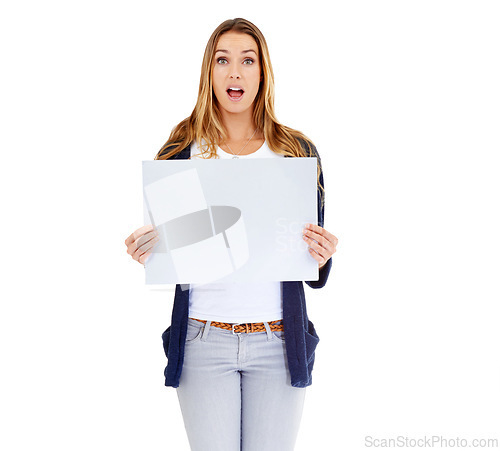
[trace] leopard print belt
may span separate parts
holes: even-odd
[[[260,332],[267,331],[263,322],[257,323],[242,323],[238,324],[213,321],[211,321],[211,326],[213,326],[232,331],[234,333],[245,333]],[[283,331],[284,329],[282,322],[282,320],[268,321],[271,331]],[[191,319],[204,323],[208,322],[206,320],[202,320],[195,318],[191,318]]]

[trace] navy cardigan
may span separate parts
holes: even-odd
[[[283,312],[283,321],[286,351],[292,386],[302,388],[312,384],[312,372],[315,356],[315,349],[318,343],[319,339],[312,322],[308,319],[303,285],[303,281],[283,281],[282,286]],[[187,329],[189,302],[189,289],[184,285],[184,291],[177,283],[175,293],[171,321],[171,325],[162,333],[163,346],[168,362],[164,371],[165,379],[165,386],[178,387],[184,359],[184,352]],[[312,288],[321,288],[326,284],[332,264],[331,257],[319,272],[319,280],[304,282]],[[324,220],[324,207],[321,203],[321,193],[318,185],[317,197],[318,213],[318,224],[323,228]],[[190,144],[178,153],[168,159],[190,159]],[[321,168],[320,158],[315,146],[310,143],[314,153],[310,157],[316,157]],[[320,182],[324,188],[323,174],[321,169],[320,176]],[[307,148],[302,140],[300,141],[308,156]]]

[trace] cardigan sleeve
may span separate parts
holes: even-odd
[[[312,288],[320,288],[324,287],[327,281],[332,265],[332,258],[330,257],[325,264],[319,271],[319,279],[316,281],[305,281],[306,284]],[[322,196],[321,190],[318,183],[317,192],[318,225],[324,228],[324,191]],[[313,153],[311,156],[317,158],[320,170],[319,181],[324,189],[324,182],[323,173],[320,156],[315,146],[310,142]]]

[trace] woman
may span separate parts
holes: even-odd
[[[176,387],[191,450],[293,450],[302,413],[306,385],[310,385],[315,348],[319,340],[313,325],[307,316],[302,281],[296,282],[271,282],[248,284],[209,284],[184,290],[176,286],[171,325],[162,335],[168,365],[165,369],[166,386]],[[274,158],[315,156],[318,160],[318,224],[303,230],[311,255],[319,264],[319,280],[305,282],[313,288],[320,288],[325,285],[332,263],[330,258],[336,249],[338,239],[323,228],[324,201],[323,178],[319,156],[313,144],[300,132],[280,124],[274,114],[274,79],[266,42],[259,29],[249,21],[238,18],[223,22],[212,34],[205,49],[197,103],[192,114],[176,126],[155,159],[204,158]],[[127,251],[138,262],[145,263],[158,239],[156,230],[150,225],[139,228],[126,239]]]

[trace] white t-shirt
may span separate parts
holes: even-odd
[[[274,282],[248,283],[211,283],[195,285],[191,285],[189,300],[189,317],[207,320],[234,323],[260,322],[277,320],[283,318],[283,311],[281,282]],[[238,155],[239,158],[282,158],[285,156],[274,153],[268,146],[266,141],[258,150],[248,155]],[[191,158],[203,158],[199,148],[194,141],[191,145]],[[230,159],[234,156],[218,147],[217,153],[221,159]]]

